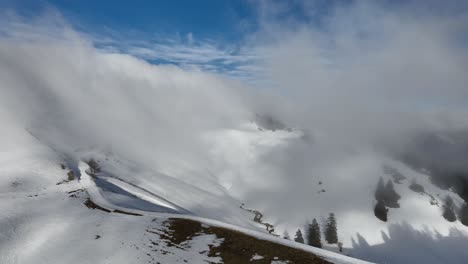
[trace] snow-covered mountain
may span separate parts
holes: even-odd
[[[267,233],[262,225],[253,221],[253,214],[240,208],[240,203],[232,197],[218,184],[209,179],[202,179],[197,183],[192,183],[155,171],[150,171],[96,150],[78,151],[74,153],[83,157],[77,161],[45,144],[25,130],[5,125],[2,132],[1,175],[0,259],[2,263],[221,263],[339,263],[366,263],[361,261],[279,238]]]
[[[50,263],[77,262],[94,263],[98,262],[127,263],[137,260],[143,263],[181,263],[185,260],[194,263],[212,262],[216,263],[229,262],[229,254],[222,257],[211,251],[223,245],[223,236],[207,229],[220,227],[239,231],[254,237],[308,251],[337,263],[357,263],[359,262],[285,240],[268,234],[263,224],[253,221],[256,215],[241,208],[243,203],[264,213],[263,221],[274,224],[275,234],[282,234],[285,229],[292,234],[298,228],[304,229],[304,224],[293,220],[325,217],[329,211],[337,214],[339,238],[344,244],[345,254],[378,262],[405,263],[422,260],[429,262],[442,259],[453,263],[462,262],[467,229],[460,221],[450,222],[443,218],[442,212],[445,196],[451,196],[457,209],[464,202],[453,189],[444,190],[431,183],[429,173],[418,171],[399,161],[387,160],[380,173],[383,179],[393,181],[396,191],[401,197],[398,208],[390,208],[387,222],[380,221],[374,214],[376,182],[370,180],[346,185],[348,193],[331,181],[345,182],[346,174],[338,179],[322,178],[311,184],[311,196],[316,197],[300,216],[289,221],[280,221],[281,217],[268,206],[273,200],[259,201],[242,199],[242,186],[228,185],[234,172],[248,175],[252,165],[264,151],[272,151],[297,141],[308,144],[300,130],[266,130],[251,122],[234,129],[219,131],[209,137],[214,141],[213,156],[228,155],[230,163],[223,166],[224,173],[198,175],[196,179],[179,177],[148,169],[133,162],[93,148],[75,151],[73,158],[42,142],[24,129],[3,126],[1,165],[2,181],[1,249],[2,263]],[[175,219],[194,220],[203,224],[178,246],[172,246],[170,235],[175,232],[171,224]],[[243,179],[243,188],[270,188],[266,178]],[[348,209],[355,209],[354,215],[339,209],[343,202]],[[410,187],[416,183],[423,187],[423,191],[416,192]],[[260,249],[252,255],[272,257]],[[325,249],[337,251],[336,247],[325,245]],[[278,259],[294,261],[277,254]],[[431,253],[422,249],[430,247]]]
[[[23,34],[7,35],[0,42],[0,263],[301,263],[360,263],[359,259],[382,263],[464,263],[468,256],[464,249],[468,236],[464,211],[466,207],[466,127],[463,122],[453,122],[428,115],[423,117],[392,112],[392,118],[386,119],[387,113],[363,114],[352,106],[324,118],[311,111],[301,120],[301,110],[245,88],[241,84],[195,70],[189,71],[175,67],[152,65],[128,55],[112,53],[95,48],[91,41],[71,30],[60,28],[54,37],[30,34],[39,30],[22,25]],[[315,218],[323,229],[330,212],[336,215],[339,241],[344,251],[340,253],[337,245],[324,243],[325,251],[281,238],[286,231],[292,236],[299,229],[306,235],[305,226]],[[384,191],[378,192],[380,183]]]

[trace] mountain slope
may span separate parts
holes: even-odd
[[[2,181],[0,225],[0,262],[5,263],[186,263],[247,263],[256,255],[254,263],[330,263],[325,260],[337,263],[360,263],[359,261],[283,240],[270,235],[195,216],[190,212],[166,200],[138,187],[108,176],[82,162],[78,164],[78,173],[69,167],[63,157],[24,132],[15,131],[16,142],[1,154]],[[251,221],[251,228],[256,224]],[[19,135],[23,135],[21,143]]]

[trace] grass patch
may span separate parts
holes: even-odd
[[[75,176],[73,172],[74,171],[69,171],[67,174],[68,178],[67,176],[68,181],[72,181],[75,180]]]
[[[69,171],[67,174],[67,180],[63,180],[55,184],[58,185],[59,185],[70,182],[71,181],[75,180],[75,176],[73,172],[74,171]]]

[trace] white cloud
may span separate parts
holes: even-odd
[[[115,38],[113,41],[111,36],[108,41],[102,43],[100,48],[114,50],[132,55],[155,64],[173,64],[187,69],[196,68],[235,79],[246,79],[253,76],[254,73],[243,69],[243,66],[252,65],[258,60],[258,56],[250,51],[246,48],[232,46],[221,44],[217,41],[208,39],[202,40],[196,40],[190,32],[185,39],[170,38],[159,36],[153,39],[135,40],[122,37]],[[230,74],[235,71],[238,74]],[[99,39],[100,35],[94,38]]]
[[[91,40],[62,25],[49,27],[49,23],[25,23],[12,19],[13,27],[4,27],[4,32],[9,36],[0,38],[0,79],[1,102],[22,126],[26,127],[45,140],[67,152],[80,148],[96,145],[130,155],[137,155],[140,161],[160,158],[170,160],[172,151],[177,149],[182,156],[189,156],[200,147],[201,142],[197,139],[202,130],[218,127],[230,127],[241,116],[249,115],[240,97],[231,89],[234,85],[218,77],[198,71],[184,70],[178,67],[167,65],[156,66],[126,54],[109,53],[93,47]],[[153,149],[161,149],[160,155],[145,154],[143,148],[148,150]]]

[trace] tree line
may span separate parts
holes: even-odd
[[[341,244],[338,240],[337,227],[337,221],[334,213],[330,213],[325,223],[324,229],[323,233],[325,241],[329,244],[338,244],[340,251],[342,251]],[[306,226],[306,232],[307,244],[315,247],[322,248],[322,234],[320,226],[315,218],[314,218],[311,223]],[[305,244],[305,240],[301,229],[297,229],[294,239],[295,243],[296,242]],[[286,231],[283,238],[290,239],[289,235]]]
[[[374,208],[374,213],[377,218],[387,223],[388,218],[387,216],[389,208],[400,208],[399,201],[401,197],[395,190],[392,180],[388,180],[386,184],[381,177],[375,191],[375,198],[377,202]],[[458,220],[464,225],[468,226],[468,203],[466,202],[459,208],[455,205],[453,199],[448,195],[443,199],[441,208],[442,212],[442,216],[449,222],[454,222]],[[428,195],[422,186],[414,182],[408,187],[412,190],[419,193]],[[431,195],[428,196],[432,197]]]
[[[400,206],[398,202],[401,197],[395,190],[392,181],[389,179],[385,185],[382,178],[380,178],[375,193],[375,198],[377,202],[374,209],[374,213],[377,218],[387,223],[387,218],[388,208],[399,208]]]

